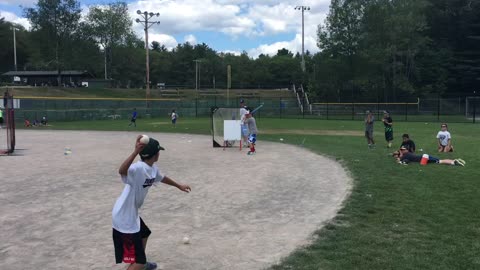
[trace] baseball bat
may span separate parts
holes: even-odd
[[[263,107],[264,103],[262,103],[262,104],[255,108],[251,113],[252,114],[253,114],[257,111]]]

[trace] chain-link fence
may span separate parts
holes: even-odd
[[[442,98],[418,99],[417,102],[390,103],[314,103],[310,105],[309,111],[307,111],[307,117],[326,119],[349,120],[364,120],[366,110],[372,111],[378,118],[382,117],[384,111],[388,111],[396,121],[440,122],[470,122],[474,123],[480,121],[480,115],[476,112],[480,105],[480,97],[461,97],[457,98]]]
[[[396,121],[449,122],[478,122],[480,118],[480,97],[468,97],[441,99],[419,99],[415,102],[395,103],[316,103],[310,104],[304,99],[283,97],[275,98],[244,98],[248,106],[255,108],[262,105],[261,109],[256,112],[256,117],[289,118],[311,118],[331,120],[364,120],[366,110],[374,112],[380,119],[386,109]],[[128,119],[135,107],[140,118],[165,118],[174,108],[181,117],[210,117],[211,107],[235,108],[239,106],[237,99],[229,99],[214,96],[209,98],[175,99],[152,99],[147,102],[143,99],[105,98],[25,98],[19,97],[19,107],[16,111],[16,117],[17,121],[28,119],[32,121],[39,120],[44,116],[50,121],[98,120],[106,119]]]
[[[234,108],[239,107],[237,100],[214,97],[210,98],[184,99],[153,99],[146,101],[145,99],[99,98],[24,98],[20,97],[20,106],[17,110],[17,121],[28,119],[31,121],[38,120],[45,116],[49,121],[103,120],[101,119],[128,119],[135,108],[140,118],[148,118],[167,117],[174,108],[181,117],[206,117],[210,116],[212,107],[229,107]],[[244,98],[247,105],[253,108],[262,105],[262,108],[255,114],[260,117],[271,117],[298,116],[300,112],[297,100],[293,98],[286,98]]]

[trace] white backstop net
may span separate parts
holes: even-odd
[[[235,140],[225,140],[224,137],[226,133],[224,129],[225,120],[240,120],[240,108],[218,108],[212,112],[212,120],[213,142],[213,147],[226,147],[239,146],[239,142]]]

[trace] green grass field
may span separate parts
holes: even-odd
[[[462,167],[431,164],[427,166],[412,164],[405,166],[399,165],[387,154],[393,150],[385,148],[381,125],[377,123],[375,129],[376,149],[369,150],[363,137],[356,134],[363,134],[363,123],[359,121],[339,121],[284,119],[269,119],[261,118],[256,120],[260,131],[257,147],[260,152],[262,148],[261,140],[275,141],[299,145],[304,141],[304,147],[337,160],[349,170],[354,180],[354,187],[343,208],[335,219],[315,233],[316,239],[311,245],[299,249],[271,269],[461,269],[480,269],[480,164],[478,156],[480,149],[480,125],[466,124],[449,124],[456,152],[444,154],[437,153],[435,136],[440,127],[438,123],[419,123],[397,122],[394,127],[395,146],[399,146],[401,133],[408,133],[422,151],[441,158],[463,158],[467,162],[466,167]],[[210,118],[190,119],[181,118],[176,129],[171,126],[168,119],[157,119],[139,120],[137,129],[129,128],[126,120],[69,122],[52,123],[50,129],[105,130],[131,130],[138,133],[151,131],[160,132],[180,132],[198,134],[210,134]],[[262,134],[261,130],[266,130],[268,134]]]

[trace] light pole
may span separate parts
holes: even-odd
[[[195,85],[195,89],[198,91],[200,87],[200,67],[199,63],[203,62],[202,61],[198,59],[194,60],[193,60],[196,64],[195,66],[196,70]]]
[[[141,16],[142,19],[136,19],[136,23],[141,23],[144,27],[145,34],[145,38],[146,60],[146,105],[148,110],[148,100],[150,97],[150,84],[149,63],[149,49],[148,34],[148,30],[151,26],[156,24],[160,24],[160,21],[149,21],[153,16],[159,17],[160,14],[158,13],[149,12],[145,11],[143,12],[139,10],[137,10],[137,14]]]
[[[295,10],[301,10],[302,14],[302,65],[302,71],[305,72],[305,67],[304,50],[304,11],[306,10],[310,10],[310,7],[308,6],[297,6],[296,5]]]
[[[18,30],[14,27],[12,27],[13,33],[13,38],[14,54],[14,68],[16,72],[17,70],[17,62],[16,45],[16,30]]]

